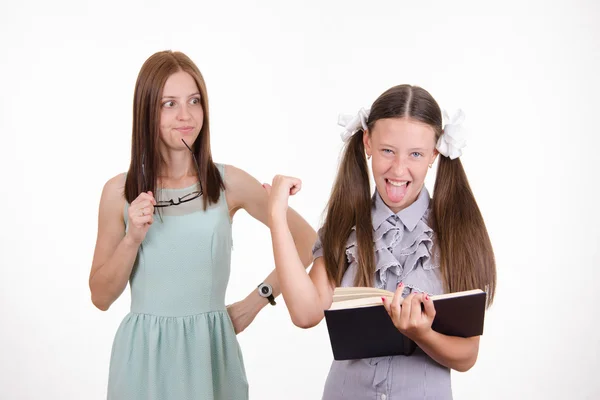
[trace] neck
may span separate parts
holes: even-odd
[[[186,149],[182,150],[177,150],[161,149],[160,154],[161,152],[162,161],[158,176],[160,179],[177,182],[189,177],[197,177],[196,169],[193,164],[193,157],[189,150]]]

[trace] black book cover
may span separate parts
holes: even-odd
[[[325,317],[333,353],[335,360],[345,360],[398,355],[410,355],[416,347],[415,343],[401,334],[393,324],[383,305],[324,311]],[[434,300],[436,314],[432,327],[436,332],[452,336],[468,337],[482,335],[485,312],[486,292],[481,292],[462,296],[442,298]]]

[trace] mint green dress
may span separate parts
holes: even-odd
[[[189,400],[193,399],[212,400],[248,400],[248,387],[242,355],[224,300],[230,272],[230,260],[232,244],[231,224],[224,191],[217,203],[209,206],[205,212],[202,208],[202,197],[182,204],[161,209],[162,217],[157,214],[139,250],[130,279],[131,295],[131,308],[117,330],[112,349],[107,396],[108,400]],[[182,197],[199,187],[195,186],[181,189],[164,189],[157,192],[157,200]],[[223,165],[217,165],[223,177]],[[127,228],[127,208],[126,204],[125,219]]]

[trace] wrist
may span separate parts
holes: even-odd
[[[424,346],[428,346],[432,344],[435,340],[435,337],[437,333],[438,332],[434,331],[430,326],[428,329],[423,332],[421,332],[414,338],[413,339],[420,347]]]
[[[287,225],[287,213],[276,210],[272,210],[269,214],[268,221],[269,219],[269,227],[272,229],[277,229],[283,226]]]
[[[139,243],[135,240],[128,234],[127,234],[123,237],[122,241],[127,247],[134,248],[138,248],[140,245],[140,243]]]
[[[250,308],[252,310],[257,313],[270,303],[269,302],[266,298],[260,296],[257,291],[254,291],[248,295],[245,300]]]
[[[265,300],[272,305],[276,305],[274,291],[273,292],[273,287],[267,282],[262,282],[257,288],[256,292],[258,296],[259,297]]]

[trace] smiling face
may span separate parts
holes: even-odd
[[[160,137],[162,144],[168,148],[177,149],[185,148],[182,139],[191,147],[198,136],[203,125],[204,113],[201,102],[201,96],[197,84],[190,74],[183,71],[179,71],[169,76],[165,84],[161,100],[160,115]]]
[[[382,199],[391,210],[396,213],[412,204],[417,198],[423,186],[429,165],[433,163],[438,153],[435,149],[435,131],[431,126],[409,118],[384,118],[376,121],[372,129],[363,135],[366,154],[372,156],[372,171],[378,192]]]

